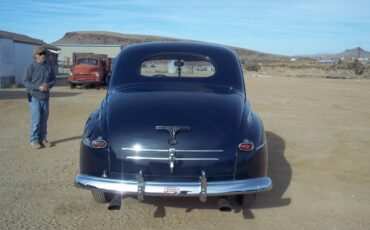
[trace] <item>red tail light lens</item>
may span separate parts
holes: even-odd
[[[102,149],[107,147],[107,142],[104,140],[93,140],[91,144],[91,145],[93,148]]]
[[[241,151],[245,152],[254,150],[254,146],[253,142],[246,140],[242,143],[240,143],[238,147],[240,151]]]

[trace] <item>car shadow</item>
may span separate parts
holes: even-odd
[[[282,138],[275,134],[267,131],[266,136],[268,143],[269,156],[268,163],[268,176],[272,179],[273,183],[273,189],[270,191],[265,193],[261,193],[260,200],[261,202],[256,203],[255,208],[277,207],[286,206],[290,204],[292,198],[282,198],[289,185],[292,178],[292,169],[289,163],[284,156],[285,146],[285,142]]]
[[[285,145],[285,141],[279,136],[271,132],[267,131],[266,136],[268,144],[269,153],[268,166],[268,176],[273,180],[273,186],[272,190],[258,194],[256,202],[251,209],[242,209],[238,204],[234,197],[230,197],[229,201],[234,213],[242,213],[245,219],[254,219],[253,209],[272,208],[287,206],[291,203],[291,198],[282,198],[289,185],[292,178],[292,169],[289,163],[284,157]],[[201,203],[198,198],[160,197],[145,197],[144,203],[150,204],[157,207],[153,215],[156,218],[162,218],[166,216],[166,211],[165,207],[175,207],[185,209],[185,212],[190,212],[196,209],[218,209],[217,205],[218,197],[208,197],[206,203]]]
[[[269,191],[258,194],[256,202],[251,209],[246,209],[242,210],[241,208],[234,210],[237,211],[242,211],[244,217],[249,219],[253,219],[254,217],[252,210],[254,209],[273,208],[286,206],[290,205],[291,201],[290,197],[282,197],[287,189],[288,188],[292,178],[292,167],[286,159],[284,155],[285,149],[285,141],[279,136],[272,132],[266,131],[266,135],[268,146],[269,155],[268,158],[268,175],[271,179],[273,183],[273,188]]]

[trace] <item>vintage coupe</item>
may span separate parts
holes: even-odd
[[[80,152],[80,174],[75,177],[75,184],[79,187],[91,190],[96,202],[110,202],[110,209],[120,208],[122,197],[135,195],[141,201],[146,196],[198,197],[204,203],[209,196],[216,196],[220,198],[218,202],[220,210],[230,211],[229,197],[234,195],[243,207],[249,207],[255,199],[258,192],[269,190],[273,183],[267,175],[267,145],[263,125],[257,114],[253,112],[250,104],[246,97],[242,70],[237,54],[229,48],[211,44],[190,42],[159,42],[135,44],[124,48],[117,57],[106,96],[99,109],[91,114],[87,121],[83,135]]]

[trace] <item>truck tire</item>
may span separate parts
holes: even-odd
[[[255,202],[257,194],[256,193],[252,193],[250,194],[238,195],[237,194],[236,199],[239,204],[243,209],[252,207]]]
[[[76,87],[76,84],[70,83],[70,88],[73,89]]]
[[[109,193],[106,193],[101,191],[95,190],[91,190],[94,201],[98,203],[106,203],[110,202],[113,198],[113,195]]]

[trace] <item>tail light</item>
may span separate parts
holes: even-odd
[[[254,146],[253,142],[246,139],[241,143],[240,143],[238,147],[240,151],[246,152],[254,150]]]
[[[106,148],[107,146],[107,142],[104,140],[99,139],[97,140],[93,140],[91,144],[92,148],[101,149]]]

